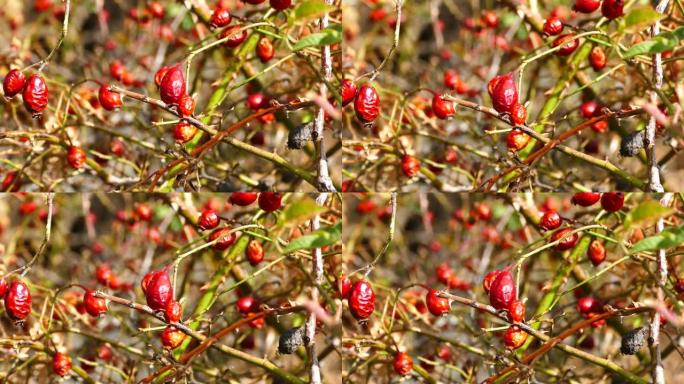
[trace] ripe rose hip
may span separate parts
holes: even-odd
[[[509,327],[504,336],[504,345],[509,349],[516,349],[522,346],[525,342],[528,336],[525,331],[516,326]]]
[[[229,10],[224,8],[217,5],[213,12],[212,16],[210,20],[210,25],[214,28],[220,28],[229,25],[232,19],[231,15]]]
[[[413,361],[411,357],[407,353],[403,352],[397,352],[394,357],[393,364],[394,371],[398,374],[402,376],[408,375],[411,371],[413,367]]]
[[[223,227],[214,230],[210,235],[208,239],[210,243],[211,242],[219,239],[216,243],[212,245],[212,249],[219,251],[223,251],[227,249],[234,244],[237,236],[236,236],[235,232],[230,233],[231,228],[227,227]]]
[[[202,211],[198,220],[198,226],[203,230],[213,229],[218,225],[220,220],[216,211],[212,209],[206,209]]]
[[[409,155],[403,155],[401,161],[401,165],[402,171],[404,175],[410,178],[414,177],[419,173],[420,169],[420,161],[416,157]]]
[[[602,306],[596,299],[590,296],[586,296],[579,299],[577,303],[577,311],[584,315],[589,315],[593,313],[601,312]]]
[[[604,246],[602,242],[598,240],[593,240],[590,245],[588,251],[588,256],[593,265],[596,266],[600,265],[606,258],[606,251]]]
[[[250,296],[245,296],[240,298],[239,298],[236,304],[237,309],[240,314],[245,315],[253,312],[258,310],[259,305],[257,300]]]
[[[103,85],[99,88],[98,99],[100,103],[105,110],[112,111],[118,108],[122,105],[121,96],[119,93],[111,91],[108,85]]]
[[[428,309],[433,315],[437,316],[441,316],[446,313],[450,310],[450,304],[448,299],[443,297],[438,296],[438,291],[434,289],[429,289],[426,295],[425,301]]]
[[[349,293],[348,301],[351,313],[353,317],[360,321],[368,319],[374,311],[375,305],[375,296],[371,284],[365,280],[359,280],[353,284]]]
[[[379,115],[379,97],[374,87],[364,83],[360,88],[357,93],[355,98],[354,107],[357,118],[364,123],[372,123]]]
[[[603,0],[601,7],[601,12],[603,16],[610,20],[617,18],[623,15],[624,0]]]
[[[608,212],[614,212],[618,211],[623,208],[624,202],[624,193],[620,192],[605,192],[601,197],[601,205],[604,210]]]
[[[74,146],[69,146],[67,150],[67,161],[72,168],[77,169],[82,167],[86,162],[87,157],[85,152],[82,148]]]
[[[256,199],[257,201],[258,193],[254,192],[233,192],[230,197],[229,200],[231,203],[240,206],[248,206],[252,204]]]
[[[3,277],[1,278],[0,279],[0,298],[4,297],[5,294],[7,290],[7,282],[5,278]]]
[[[168,303],[164,311],[165,320],[170,323],[179,322],[181,318],[182,314],[182,305],[178,301],[172,300],[168,302]]]
[[[607,131],[608,129],[608,122],[605,120],[600,120],[595,122],[591,125],[591,129],[596,132],[599,133],[603,133]]]
[[[141,284],[142,289],[145,295],[148,306],[155,311],[164,311],[169,301],[173,300],[173,289],[167,269],[148,272],[144,277]]]
[[[23,90],[23,99],[26,109],[34,115],[38,115],[43,111],[44,111],[48,103],[48,89],[44,80],[40,75],[34,74],[28,78],[26,85]]]
[[[488,273],[483,280],[483,287],[485,291],[485,293],[489,294],[491,287],[492,283],[495,281],[498,276],[502,271],[498,270],[496,270]]]
[[[28,288],[21,280],[14,280],[8,287],[4,297],[5,309],[10,318],[16,321],[20,321],[25,319],[30,314],[31,310],[32,297]]]
[[[248,34],[246,30],[242,29],[242,25],[235,25],[225,29],[221,32],[220,39],[228,38],[224,42],[225,46],[232,48],[236,47],[243,43],[247,37]]]
[[[461,81],[460,77],[456,71],[451,69],[449,69],[444,72],[443,76],[443,80],[444,86],[450,89],[455,90],[457,89],[459,84]]]
[[[523,302],[519,300],[512,301],[507,310],[509,319],[511,322],[516,323],[523,322],[525,317],[526,308]]]
[[[562,220],[559,214],[555,211],[546,211],[540,221],[540,226],[545,230],[553,230],[557,228],[562,224]]]
[[[188,95],[184,95],[180,100],[178,108],[180,113],[182,117],[187,117],[192,115],[194,111],[195,107],[195,101],[192,96]]]
[[[256,111],[267,106],[268,102],[267,96],[260,92],[256,92],[249,95],[246,100],[246,105],[252,110]]]
[[[520,104],[515,104],[517,105],[514,105],[511,111],[511,120],[513,124],[517,126],[521,126],[525,125],[527,115],[527,111],[524,105]]]
[[[576,39],[574,34],[570,33],[568,34],[564,34],[559,36],[553,41],[552,45],[555,49],[555,47],[561,47],[557,52],[556,50],[556,55],[562,57],[571,55],[579,46],[579,39]]]
[[[563,31],[564,26],[560,18],[554,16],[550,16],[544,23],[543,28],[544,33],[550,36],[554,36],[559,34]]]
[[[488,10],[484,10],[481,16],[481,20],[482,22],[486,27],[494,29],[498,26],[498,16],[493,12]]]
[[[72,363],[70,357],[58,351],[53,357],[52,364],[53,373],[63,377],[67,375],[70,371],[72,367]]]
[[[26,83],[26,79],[24,73],[16,69],[11,69],[5,77],[3,83],[3,87],[4,93],[6,98],[12,98],[23,90]]]
[[[85,309],[87,313],[94,317],[98,317],[107,311],[107,307],[106,300],[102,298],[96,297],[93,290],[86,290],[84,294],[83,300],[83,304]]]
[[[135,216],[140,220],[145,221],[149,221],[152,219],[153,213],[152,209],[147,205],[145,204],[136,204],[135,209]]]
[[[454,103],[450,101],[442,99],[442,95],[435,94],[432,100],[432,110],[436,116],[440,119],[447,119],[455,114],[455,110]]]
[[[125,72],[126,72],[126,68],[120,60],[115,60],[110,63],[109,67],[110,75],[116,80],[120,80],[122,79]]]
[[[590,54],[589,60],[592,67],[595,71],[600,71],[606,66],[607,60],[604,50],[599,46],[595,46],[592,50]]]
[[[164,74],[160,84],[160,95],[163,102],[167,104],[178,104],[183,96],[185,95],[186,87],[184,75],[180,63],[168,68],[165,74]]]
[[[156,1],[152,1],[147,4],[147,9],[148,11],[154,18],[161,19],[164,17],[165,12],[164,7],[161,3]]]
[[[580,236],[576,232],[571,235],[567,235],[574,230],[571,228],[563,228],[556,231],[552,234],[550,238],[550,242],[553,242],[562,239],[555,247],[556,250],[563,251],[573,248],[576,244]]]
[[[490,304],[495,308],[499,310],[507,309],[513,300],[514,301],[517,297],[517,292],[513,277],[508,269],[503,269],[496,277],[491,284],[489,294]]]
[[[494,109],[500,113],[510,113],[515,105],[518,104],[518,95],[516,85],[513,77],[513,73],[508,73],[508,74],[496,76],[488,82],[488,92],[492,100]]]
[[[596,115],[599,111],[599,106],[597,102],[592,100],[593,101],[588,101],[583,103],[580,107],[580,112],[583,117],[587,119],[588,119]]]
[[[198,131],[197,127],[184,120],[180,120],[174,127],[173,135],[175,140],[180,143],[186,143],[194,138]]]
[[[576,0],[573,9],[578,12],[583,13],[591,13],[599,8],[600,4],[601,4],[601,0]]]
[[[172,326],[167,326],[161,335],[162,344],[165,349],[174,349],[181,345],[184,340],[186,336],[185,333]]]
[[[161,85],[161,83],[164,77],[167,73],[171,67],[172,66],[162,66],[155,74],[155,83],[159,88]]]
[[[530,136],[519,129],[512,129],[508,134],[506,139],[507,147],[512,151],[519,151],[525,148],[531,140],[531,136]]]
[[[262,37],[259,41],[257,45],[256,50],[257,55],[262,63],[265,63],[269,61],[273,58],[275,53],[275,49],[270,39],[266,37]]]
[[[356,96],[357,92],[357,88],[351,79],[343,79],[341,83],[341,94],[343,107],[347,105],[352,101],[353,101]]]
[[[337,291],[340,298],[344,299],[348,298],[352,284],[350,278],[345,275],[344,274],[337,277],[336,282]]]
[[[292,0],[269,0],[270,7],[278,11],[281,11],[286,9],[290,7],[292,3]]]
[[[266,212],[273,212],[277,210],[281,207],[282,203],[282,193],[276,192],[260,192],[258,198],[258,204],[260,208]]]
[[[449,266],[447,263],[442,263],[436,267],[436,274],[438,281],[442,282],[444,284],[448,284],[450,279],[454,274],[454,272]]]
[[[254,239],[248,243],[246,250],[246,256],[251,265],[255,266],[262,262],[264,258],[264,250],[262,244],[258,240]]]
[[[96,278],[99,283],[103,285],[108,286],[113,276],[113,273],[110,268],[109,265],[105,264],[101,264],[96,267],[95,274]]]
[[[599,201],[601,197],[601,194],[596,192],[579,192],[574,194],[571,200],[572,203],[583,207],[587,207],[592,205]]]

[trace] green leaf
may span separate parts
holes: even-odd
[[[684,226],[677,227],[679,228],[665,230],[659,234],[643,239],[634,245],[630,250],[630,254],[647,251],[670,248],[678,246],[684,243]]]
[[[289,204],[281,214],[279,222],[287,223],[289,225],[299,223],[327,210],[327,209],[316,204],[316,202],[312,199],[307,197],[293,204]]]
[[[337,30],[333,28],[326,28],[320,32],[311,34],[303,38],[296,43],[293,47],[293,51],[297,51],[309,47],[330,45],[338,43],[341,41],[341,33]]]
[[[626,230],[632,226],[637,224],[643,227],[648,226],[654,223],[659,219],[672,213],[673,210],[660,204],[659,202],[652,200],[641,202],[641,203],[630,211],[626,216],[623,223],[623,229]]]
[[[630,11],[624,18],[624,27],[626,33],[634,33],[642,31],[657,21],[661,20],[663,16],[650,6],[645,5],[643,6],[633,7]]]
[[[311,0],[300,3],[295,10],[295,20],[299,21],[317,18],[321,16],[326,13],[332,12],[335,8],[331,5],[326,4],[323,0]]]
[[[319,248],[339,242],[341,237],[341,223],[338,223],[333,226],[322,228],[307,235],[302,236],[294,240],[287,245],[283,251],[283,253],[291,253],[297,250]]]
[[[645,41],[635,45],[625,52],[624,57],[628,59],[641,54],[648,54],[650,55],[667,51],[673,49],[678,44],[680,40],[684,39],[684,27],[680,27],[673,31],[662,33],[650,40]]]

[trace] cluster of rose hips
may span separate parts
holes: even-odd
[[[348,276],[342,275],[337,277],[336,281],[336,285],[339,297],[348,301],[349,308],[352,316],[360,322],[367,322],[375,308],[375,294],[372,286],[370,282],[364,279],[360,279],[352,283]]]
[[[36,117],[40,116],[47,106],[49,93],[47,85],[43,77],[37,73],[26,78],[25,74],[21,70],[13,69],[8,72],[3,81],[3,90],[6,98],[12,98],[21,92],[24,104],[29,113]]]
[[[510,349],[516,349],[522,346],[528,337],[527,333],[515,324],[524,322],[526,309],[524,303],[517,298],[517,289],[509,268],[501,270],[496,270],[488,273],[483,280],[483,286],[486,293],[488,294],[490,303],[495,309],[502,311],[506,311],[509,321],[514,324],[507,329],[503,337],[504,345]]]

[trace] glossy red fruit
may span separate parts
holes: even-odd
[[[449,69],[444,72],[443,76],[443,80],[444,86],[450,89],[455,90],[457,89],[461,81],[460,77],[456,71],[451,69]]]
[[[357,118],[364,123],[371,123],[378,117],[380,112],[379,107],[379,97],[375,88],[367,84],[361,86],[356,95],[354,106]]]
[[[160,96],[163,102],[167,104],[178,104],[186,92],[186,87],[184,75],[180,63],[168,68],[160,83]]]
[[[599,46],[595,46],[592,50],[590,54],[589,60],[592,67],[595,71],[599,71],[606,67],[607,59],[604,50]]]
[[[341,94],[343,106],[347,105],[352,101],[353,101],[356,96],[358,90],[356,86],[351,79],[343,79],[341,83]]]
[[[245,296],[238,299],[236,303],[236,307],[239,313],[243,315],[246,315],[255,311],[257,311],[259,306],[258,301],[251,296]]]
[[[237,236],[236,236],[235,232],[230,233],[231,228],[227,227],[223,227],[214,230],[208,238],[209,242],[219,239],[216,243],[212,245],[212,249],[219,251],[223,251],[227,249],[234,244]]]
[[[601,312],[601,304],[594,298],[590,296],[586,296],[579,299],[577,303],[577,311],[584,315],[588,315],[592,313]]]
[[[165,349],[174,349],[181,345],[186,337],[185,333],[172,326],[167,326],[163,332],[162,331],[161,338],[162,344]]]
[[[525,318],[526,307],[522,301],[518,300],[512,301],[507,310],[508,312],[508,317],[511,322],[516,323],[523,322]]]
[[[26,109],[33,114],[37,115],[44,111],[48,103],[48,88],[44,80],[40,75],[34,74],[28,78],[26,85],[23,90],[23,99]]]
[[[63,377],[67,375],[71,371],[72,365],[71,358],[67,355],[60,352],[56,352],[53,357],[52,364],[53,373]]]
[[[583,103],[580,107],[580,112],[583,117],[587,119],[588,119],[595,116],[599,111],[599,106],[597,102],[592,100],[593,101],[588,101]]]
[[[140,220],[145,221],[149,221],[152,219],[153,215],[153,211],[149,206],[145,204],[140,203],[135,205],[135,217]]]
[[[166,269],[163,270],[153,271],[145,275],[141,284],[148,306],[156,311],[163,311],[171,300],[173,300],[173,287],[171,284],[170,278]]]
[[[197,127],[184,120],[177,123],[174,127],[173,134],[175,140],[180,143],[186,143],[194,138],[198,131]]]
[[[550,36],[554,36],[560,34],[563,30],[564,26],[560,18],[554,16],[550,16],[545,22],[543,26],[543,32]]]
[[[215,28],[220,28],[229,25],[232,20],[232,17],[229,10],[223,7],[217,6],[214,10],[212,16],[210,20],[210,25]]]
[[[420,169],[420,161],[415,157],[411,155],[403,155],[401,161],[401,165],[402,171],[404,175],[410,178],[414,177],[419,173]]]
[[[270,7],[276,10],[280,11],[284,10],[288,8],[292,5],[292,0],[269,0]]]
[[[576,244],[580,236],[576,232],[570,235],[568,234],[574,230],[571,228],[563,228],[557,230],[552,234],[550,238],[550,242],[553,242],[562,239],[555,247],[556,250],[563,251],[573,248]]]
[[[249,206],[258,199],[258,193],[254,192],[233,192],[230,197],[229,200],[231,203],[240,206]]]
[[[336,282],[337,291],[340,298],[344,299],[348,298],[348,296],[350,292],[352,284],[350,278],[345,275],[344,274],[337,277]]]
[[[256,92],[249,95],[246,100],[246,105],[252,110],[256,111],[267,106],[268,100],[265,94],[260,92]]]
[[[450,310],[450,303],[448,299],[443,297],[438,296],[439,291],[433,289],[429,289],[426,295],[425,301],[428,309],[433,315],[438,316],[442,316]]]
[[[605,120],[600,120],[595,122],[591,125],[591,129],[596,132],[599,133],[603,133],[607,131],[609,127],[607,121]]]
[[[559,36],[553,41],[552,45],[555,49],[555,47],[562,47],[557,51],[555,52],[557,56],[565,57],[570,55],[578,48],[579,44],[579,39],[576,39],[574,34],[570,33],[568,34],[564,34]]]
[[[238,46],[242,44],[246,39],[248,34],[246,30],[242,29],[242,25],[235,25],[224,29],[221,33],[220,38],[222,39],[226,38],[224,45],[228,47],[233,48]]]
[[[359,280],[353,284],[349,293],[348,301],[351,313],[353,317],[360,321],[368,319],[373,313],[375,306],[375,295],[371,284],[365,280]]]
[[[220,220],[218,215],[216,211],[212,209],[206,209],[202,211],[198,220],[198,225],[202,230],[215,229],[218,225]]]
[[[449,266],[447,263],[442,263],[436,267],[436,272],[437,280],[444,284],[448,284],[450,279],[451,279],[454,274],[454,272]]]
[[[102,85],[99,90],[98,99],[100,103],[105,110],[112,111],[118,108],[122,105],[121,96],[119,93],[111,91],[109,88],[109,85]]]
[[[601,194],[596,192],[579,192],[574,194],[571,200],[572,203],[583,207],[587,207],[592,205],[599,201],[601,197]]]
[[[432,110],[436,116],[440,119],[447,119],[455,114],[455,109],[453,101],[444,100],[441,95],[435,94],[432,100]]]
[[[282,193],[276,192],[260,192],[258,198],[258,204],[260,208],[266,212],[272,212],[277,210],[281,208],[282,202]]]
[[[624,193],[620,192],[607,192],[602,194],[601,199],[601,205],[604,210],[608,212],[615,212],[621,210],[624,204]]]
[[[525,331],[514,325],[514,326],[509,327],[504,335],[504,345],[509,349],[516,349],[522,346],[525,342],[528,336],[528,335]]]
[[[526,121],[527,113],[527,111],[524,105],[520,104],[517,104],[513,106],[513,107],[510,114],[511,114],[511,120],[514,125],[519,126],[524,126]]]
[[[561,226],[562,220],[559,214],[555,211],[546,211],[543,215],[540,221],[540,226],[545,230],[554,230]]]
[[[86,290],[84,294],[83,300],[83,304],[85,309],[87,313],[94,317],[98,317],[107,311],[107,304],[105,299],[95,296],[93,290]]]
[[[110,63],[109,68],[110,75],[116,80],[121,80],[123,77],[126,70],[125,66],[123,64],[120,60],[115,60]]]
[[[108,286],[113,276],[113,273],[110,268],[109,265],[105,264],[101,264],[96,267],[95,274],[96,278],[99,283],[103,285]]]
[[[172,323],[179,322],[181,318],[182,314],[182,305],[178,301],[172,300],[168,302],[168,303],[164,311],[164,317],[167,322]]]
[[[160,2],[156,1],[152,1],[147,4],[147,9],[151,16],[158,19],[162,19],[164,17],[165,11],[164,7]]]
[[[77,169],[82,167],[86,162],[87,157],[85,152],[82,148],[74,146],[69,146],[67,150],[67,161],[72,168]]]
[[[13,97],[19,93],[24,89],[26,83],[26,79],[24,73],[16,69],[11,69],[5,77],[3,83],[3,88],[5,97],[9,98]]]
[[[491,287],[492,283],[495,281],[498,276],[502,271],[498,270],[496,270],[488,273],[483,280],[483,287],[486,293],[489,294]]]
[[[494,12],[487,10],[486,10],[482,12],[481,17],[482,24],[489,28],[495,29],[498,25],[498,21],[499,21],[498,17]]]
[[[600,265],[606,258],[606,252],[605,248],[603,244],[600,240],[594,239],[591,243],[588,250],[588,256],[593,265],[596,266]]]
[[[393,364],[394,372],[402,376],[408,375],[411,371],[413,367],[413,361],[411,357],[407,353],[403,352],[397,352],[394,357]]]
[[[518,95],[513,73],[508,73],[508,74],[496,76],[488,82],[488,92],[492,101],[494,109],[500,113],[510,113],[515,105],[518,104]]]
[[[591,13],[598,9],[601,4],[601,0],[576,0],[573,9],[578,12],[583,13]]]
[[[25,319],[30,314],[31,310],[32,297],[28,288],[21,280],[14,280],[8,287],[4,297],[5,309],[10,318],[16,321],[20,321]]]
[[[610,20],[617,18],[623,15],[624,0],[603,0],[601,7],[601,12],[603,16]]]
[[[246,250],[246,256],[251,265],[255,266],[262,262],[264,258],[264,250],[262,244],[258,240],[254,239],[248,243]]]
[[[519,151],[525,148],[531,140],[531,136],[525,133],[521,130],[516,128],[510,131],[507,136],[506,141],[508,149],[512,151]]]
[[[192,115],[194,111],[195,107],[195,101],[193,97],[189,95],[184,95],[180,100],[178,107],[180,113],[182,117],[187,117]]]
[[[162,66],[155,74],[154,81],[155,79],[155,83],[159,88],[161,85],[161,83],[164,77],[171,67],[172,66]]]
[[[275,49],[270,39],[266,37],[262,37],[259,41],[256,47],[256,53],[262,63],[265,63],[269,61],[274,57],[275,53]]]
[[[0,279],[0,298],[4,297],[8,287],[6,279],[3,277],[1,278]]]
[[[490,305],[499,310],[507,309],[513,300],[514,301],[517,297],[517,291],[513,277],[509,271],[505,269],[498,274],[492,283],[489,292]]]

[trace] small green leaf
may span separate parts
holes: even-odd
[[[635,224],[637,224],[643,227],[648,226],[654,223],[659,219],[672,213],[672,209],[669,208],[662,205],[658,202],[653,200],[649,200],[641,203],[633,209],[627,214],[623,223],[623,229],[627,230],[628,229]]]
[[[293,46],[293,50],[296,51],[309,47],[316,46],[321,46],[330,45],[341,42],[341,33],[335,29],[331,28],[327,28],[320,32],[311,34],[305,37],[300,40]]]
[[[295,10],[295,20],[299,21],[317,18],[321,16],[326,13],[332,12],[335,8],[331,5],[326,4],[323,0],[310,0],[299,4]]]
[[[625,52],[624,57],[628,59],[641,54],[648,54],[650,55],[667,51],[674,48],[684,36],[684,27],[681,27],[674,31],[662,33],[654,38],[635,45]]]
[[[315,215],[326,211],[327,209],[316,204],[314,200],[310,198],[306,198],[293,204],[289,204],[281,214],[279,222],[290,224],[295,224],[309,219]]]
[[[632,33],[641,32],[655,22],[660,20],[664,17],[650,6],[645,5],[643,6],[633,7],[630,11],[624,18],[624,22],[625,32]]]
[[[678,246],[684,243],[684,226],[673,229],[669,229],[662,232],[661,233],[644,239],[635,244],[630,250],[630,254],[647,251],[670,248]]]
[[[307,235],[302,236],[292,241],[283,249],[283,253],[291,253],[298,250],[319,248],[339,242],[341,237],[341,223],[338,223],[333,226],[322,228]]]

